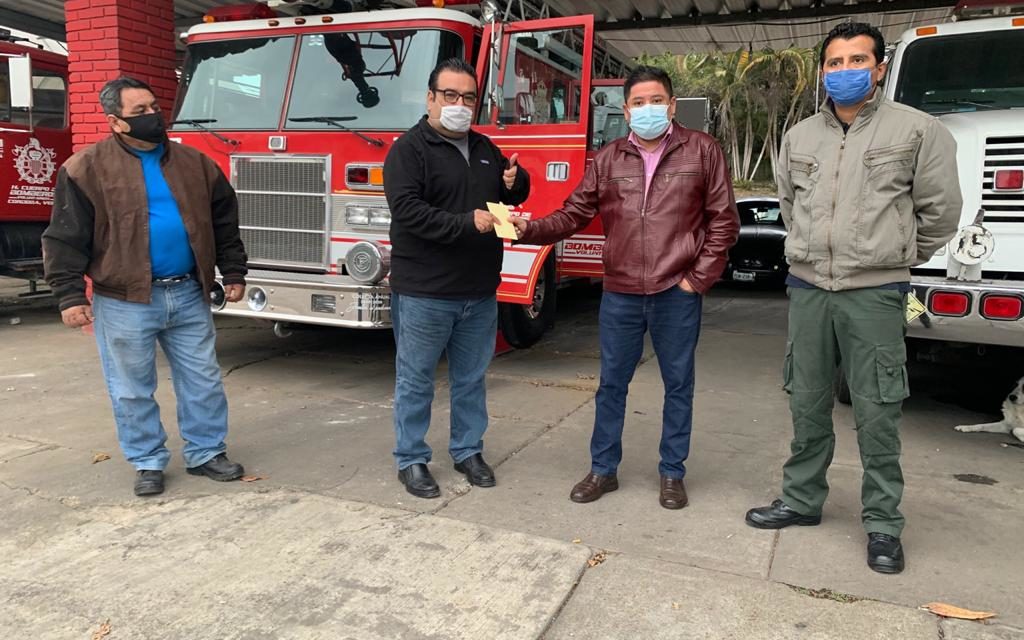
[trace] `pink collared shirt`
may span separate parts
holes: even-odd
[[[640,153],[644,163],[645,181],[645,199],[656,169],[667,146],[667,143],[672,134],[672,126],[663,136],[658,146],[652,151],[647,151],[633,132],[629,134],[628,141],[636,147]]]

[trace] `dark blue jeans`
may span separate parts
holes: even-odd
[[[486,404],[485,374],[494,352],[497,327],[497,305],[495,296],[480,299],[452,300],[392,294],[392,319],[397,348],[394,423],[396,434],[395,458],[399,469],[431,461],[432,451],[425,439],[430,422],[436,369],[442,352],[447,354],[451,399],[450,453],[456,464],[483,450],[482,438],[488,423]]]
[[[665,387],[659,473],[678,480],[685,476],[685,462],[689,453],[695,372],[695,351],[700,331],[702,300],[700,295],[688,293],[676,286],[654,295],[633,295],[604,292],[599,317],[601,356],[601,377],[596,399],[596,418],[591,442],[592,472],[601,475],[615,475],[622,456],[622,436],[628,388],[642,354],[645,334],[649,329]]]

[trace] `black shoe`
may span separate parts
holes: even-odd
[[[244,475],[244,469],[242,465],[237,463],[231,462],[223,452],[200,466],[187,468],[187,473],[194,475],[204,475],[214,480],[224,482],[236,480],[240,478]]]
[[[745,520],[749,526],[761,529],[779,529],[793,525],[806,526],[813,526],[821,523],[821,515],[805,516],[788,507],[782,500],[777,499],[769,506],[752,509],[747,512]]]
[[[136,496],[144,496],[160,494],[164,492],[164,475],[162,471],[158,470],[138,470],[136,476],[134,487],[134,492]]]
[[[431,474],[426,464],[420,463],[416,463],[398,471],[398,478],[403,484],[408,492],[416,497],[425,498],[435,498],[440,496],[440,488]]]
[[[900,538],[881,533],[868,533],[867,562],[869,567],[876,572],[887,574],[897,574],[903,572],[905,564],[903,551]]]
[[[493,487],[497,484],[493,471],[483,458],[481,453],[473,455],[459,463],[454,464],[454,469],[459,472],[465,474],[470,484],[481,487]]]

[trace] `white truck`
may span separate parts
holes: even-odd
[[[1024,63],[1024,3],[1019,0],[985,0],[986,6],[962,3],[952,13],[956,21],[908,30],[899,41],[891,58],[885,92],[891,99],[938,116],[956,139],[959,180],[964,202],[957,236],[928,262],[911,271],[913,289],[924,308],[908,327],[908,337],[922,339],[918,344],[926,348],[969,345],[982,352],[989,345],[1024,347]]]

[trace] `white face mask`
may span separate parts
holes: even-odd
[[[473,116],[473,110],[467,107],[460,105],[442,106],[440,118],[440,124],[446,129],[453,132],[462,133],[467,132],[470,128]]]

